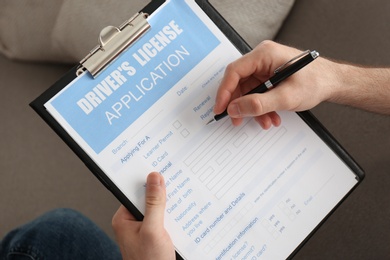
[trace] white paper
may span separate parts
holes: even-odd
[[[140,211],[144,211],[145,180],[148,172],[157,171],[164,176],[167,189],[167,200],[165,222],[177,250],[185,259],[283,259],[289,256],[306,237],[350,190],[357,182],[353,173],[318,137],[296,114],[291,112],[280,112],[283,125],[263,131],[253,120],[246,120],[240,127],[234,127],[228,118],[206,126],[213,115],[212,110],[217,89],[223,76],[226,65],[241,55],[237,50],[215,26],[193,1],[170,1],[165,4],[148,19],[153,28],[98,77],[94,79],[87,73],[75,80],[44,105],[47,109],[80,146]]]

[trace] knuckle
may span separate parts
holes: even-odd
[[[269,40],[265,40],[263,41],[258,45],[258,49],[262,49],[263,51],[267,50],[271,50],[275,48],[277,45],[278,44],[273,41]]]
[[[255,98],[256,99],[251,99],[249,104],[250,106],[251,112],[255,115],[260,115],[264,113],[264,109],[263,105],[259,99]]]
[[[111,221],[111,224],[114,231],[115,231],[119,230],[121,225],[120,224],[120,220],[119,222],[117,218],[116,217],[116,216],[115,214]]]
[[[225,76],[226,75],[230,74],[235,71],[235,62],[233,62],[229,64],[226,66],[225,72]]]
[[[258,45],[261,45],[265,47],[270,46],[271,46],[275,43],[273,41],[269,40],[264,40]]]
[[[162,198],[156,194],[149,194],[148,196],[147,194],[146,201],[146,205],[150,207],[153,207],[161,205],[164,201],[163,202],[163,198]]]

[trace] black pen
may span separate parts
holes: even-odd
[[[247,95],[257,93],[264,93],[269,90],[275,87],[279,83],[287,78],[311,62],[319,56],[319,53],[316,51],[310,51],[308,50],[290,60],[275,70],[275,75],[265,82],[260,85],[244,95]],[[207,125],[214,122],[218,121],[228,115],[227,110],[222,113],[214,116],[207,124]]]

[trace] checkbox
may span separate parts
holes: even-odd
[[[182,125],[180,121],[179,122],[178,120],[174,122],[173,125],[175,129],[179,129]]]
[[[190,133],[187,129],[183,129],[181,132],[181,134],[184,138],[188,137]]]

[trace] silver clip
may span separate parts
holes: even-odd
[[[290,64],[304,56],[310,53],[310,50],[307,50],[305,51],[288,61],[279,67],[274,71],[274,74],[277,74],[278,73],[290,65]]]
[[[94,49],[93,48],[84,59],[80,61],[80,65],[76,73],[79,77],[85,70],[89,71],[94,78],[100,73],[126,49],[130,46],[150,28],[150,25],[146,19],[148,15],[144,13],[138,13],[122,24],[118,27],[113,26],[109,26],[103,29],[100,34],[98,39],[99,43]]]

